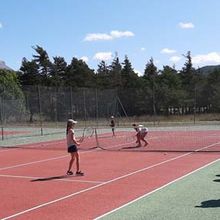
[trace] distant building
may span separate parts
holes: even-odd
[[[13,69],[7,66],[4,61],[0,60],[0,69],[5,69],[14,71],[13,70]]]

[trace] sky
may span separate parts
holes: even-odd
[[[35,53],[33,47],[38,45],[44,48],[52,61],[55,56],[63,56],[69,65],[73,57],[84,60],[91,69],[97,70],[98,64],[103,60],[109,65],[117,54],[122,64],[126,55],[127,56],[136,72],[141,75],[150,59],[153,58],[154,63],[160,70],[165,65],[174,66],[178,70],[182,68],[186,60],[184,56],[189,50],[191,53],[193,65],[196,68],[208,65],[220,65],[220,1],[218,0],[0,0],[0,61],[4,61],[6,65],[15,70],[19,70],[23,57],[32,60]]]

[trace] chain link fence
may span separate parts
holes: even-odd
[[[106,89],[82,88],[60,87],[26,86],[22,88],[23,94],[19,98],[11,95],[9,99],[6,89],[0,95],[0,111],[1,133],[2,139],[13,136],[13,132],[10,131],[11,128],[18,129],[15,136],[45,135],[51,133],[57,133],[62,132],[68,118],[72,118],[79,121],[79,127],[94,126],[96,127],[109,125],[109,119],[111,115],[115,115],[117,126],[130,125],[132,121],[143,121],[157,125],[164,121],[167,122],[173,118],[177,121],[183,121],[195,124],[203,120],[206,121],[216,120],[211,123],[218,123],[219,118],[217,110],[213,116],[209,116],[212,112],[213,106],[208,101],[204,101],[199,90],[195,90],[192,96],[172,104],[162,101],[159,94],[152,94],[152,91],[148,89],[126,89],[122,90],[116,89]],[[23,126],[22,133],[19,129]]]

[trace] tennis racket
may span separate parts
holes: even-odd
[[[85,138],[89,138],[93,136],[94,134],[94,129],[91,127],[86,127],[88,128],[84,128],[83,131],[81,138],[79,140],[80,143],[84,141]]]

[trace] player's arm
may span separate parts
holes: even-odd
[[[74,134],[72,130],[71,133],[71,134],[73,142],[75,145],[80,145],[80,144],[76,139]]]

